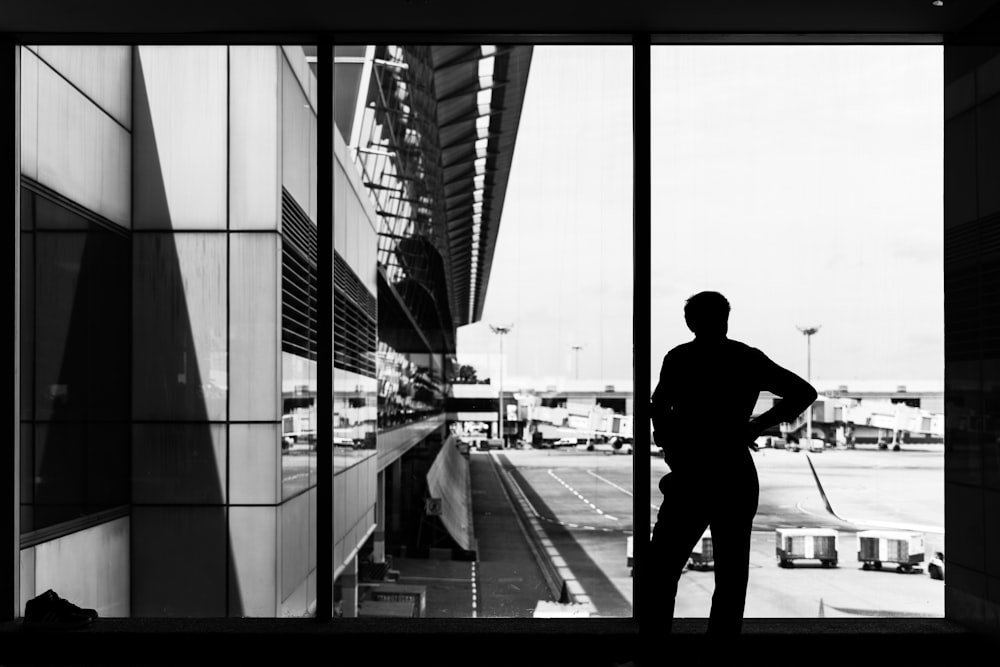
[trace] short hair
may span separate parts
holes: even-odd
[[[730,305],[728,301],[722,294],[712,291],[704,291],[691,296],[686,302],[684,308],[685,320],[690,330],[696,334],[703,332],[709,332],[723,330],[728,321],[730,310]]]

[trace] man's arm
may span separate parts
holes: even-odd
[[[775,363],[761,353],[763,360],[762,375],[762,387],[780,398],[770,409],[750,420],[752,436],[751,440],[767,429],[782,423],[791,422],[812,405],[818,395],[814,387],[801,377]]]

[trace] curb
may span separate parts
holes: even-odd
[[[537,513],[527,499],[524,493],[499,460],[498,455],[491,451],[489,455],[495,471],[501,481],[505,493],[515,512],[518,522],[554,598],[561,604],[584,605],[592,615],[596,611],[589,597],[564,563],[558,563],[563,560],[550,541],[537,517]]]

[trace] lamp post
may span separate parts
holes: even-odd
[[[575,354],[575,379],[578,380],[579,378],[579,353],[583,346],[577,345],[572,345],[571,348]]]
[[[500,361],[499,384],[499,433],[503,446],[506,447],[506,440],[504,432],[504,412],[503,389],[503,337],[511,331],[513,324],[504,326],[490,325],[492,331],[499,336],[500,344]]]
[[[821,325],[815,325],[817,326],[807,327],[798,326],[799,331],[803,333],[806,337],[807,343],[807,382],[811,382],[811,337],[819,331]],[[811,424],[812,405],[807,408],[806,414],[807,418],[807,449],[811,444],[812,435]]]

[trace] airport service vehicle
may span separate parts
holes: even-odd
[[[944,554],[941,552],[936,552],[934,557],[928,562],[928,572],[931,578],[937,580],[944,580],[944,571],[945,567],[944,560]]]
[[[884,563],[895,563],[897,573],[918,573],[924,571],[920,565],[925,559],[924,534],[901,531],[867,530],[857,533],[858,543],[858,559],[862,564],[862,570],[881,570]]]
[[[706,529],[702,536],[696,544],[689,558],[688,565],[689,569],[704,571],[714,566],[714,551],[712,538],[710,529]]]
[[[839,534],[835,529],[801,528],[780,528],[776,530],[776,553],[779,567],[787,568],[794,567],[796,561],[803,560],[819,560],[823,567],[835,567],[838,562],[838,550]]]

